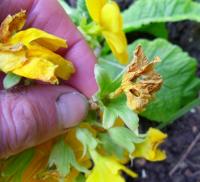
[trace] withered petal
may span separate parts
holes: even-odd
[[[21,11],[12,16],[13,15],[8,15],[1,24],[0,29],[0,42],[4,42],[3,43],[7,42],[7,41],[10,37],[12,35],[18,31],[22,29],[25,24],[26,18],[26,12],[25,10],[21,10]]]
[[[134,56],[132,61],[131,62],[128,66],[126,71],[123,76],[121,86],[115,92],[111,94],[112,98],[117,96],[124,92],[127,98],[127,104],[129,108],[137,112],[139,112],[143,111],[146,106],[149,102],[154,96],[154,93],[158,91],[161,88],[162,82],[161,76],[156,72],[154,68],[156,63],[160,61],[160,57],[155,57],[153,61],[149,62],[144,53],[142,48],[139,44],[139,46],[137,46],[134,52]]]

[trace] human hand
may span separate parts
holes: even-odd
[[[96,91],[97,87],[94,77],[94,73],[95,57],[78,31],[64,11],[56,0],[1,0],[0,7],[0,22],[9,14],[14,14],[22,9],[27,10],[28,17],[26,27],[34,27],[38,28],[67,40],[68,44],[68,48],[64,54],[67,59],[73,62],[77,71],[72,78],[62,86],[38,85],[25,88],[15,91],[6,91],[2,90],[2,85],[0,85],[0,158],[4,158],[17,153],[25,149],[41,143],[66,131],[67,128],[74,126],[82,120],[86,115],[88,106],[86,97],[90,97]],[[78,92],[84,93],[84,96]]]

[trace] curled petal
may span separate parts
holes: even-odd
[[[156,62],[157,64],[160,60],[157,56],[153,61],[149,62],[145,56],[141,46],[138,46],[135,51],[133,60],[128,66],[126,71],[123,76],[121,85],[115,92],[111,94],[111,98],[115,97],[119,95],[123,92],[124,92],[127,97],[127,104],[129,108],[137,112],[139,112],[143,111],[146,106],[149,102],[154,96],[155,93],[161,88],[162,82],[161,76],[157,73],[156,73],[154,69]]]
[[[137,174],[127,168],[114,159],[113,158],[105,157],[102,156],[95,151],[92,151],[91,154],[95,164],[91,172],[88,176],[86,182],[102,182],[102,176],[104,182],[112,182],[110,181],[119,182],[126,182],[120,174],[120,171],[124,171],[125,172],[129,175],[133,177],[137,177]]]
[[[125,36],[123,32],[119,33],[113,33],[106,31],[104,31],[103,34],[106,40],[114,55],[119,61],[120,63],[125,64],[128,62],[128,56],[127,45],[127,41]]]
[[[68,80],[72,73],[73,74],[75,71],[75,69],[72,63],[65,59],[61,56],[49,50],[44,47],[37,45],[30,45],[28,51],[28,57],[31,58],[40,58],[48,61],[54,64],[55,65],[57,65],[55,72],[55,76],[56,76],[64,80]]]
[[[11,36],[18,31],[22,29],[25,24],[26,18],[26,11],[23,11],[23,10],[18,13],[12,16],[10,15],[7,16],[1,24],[0,31],[0,41],[5,42],[11,37],[9,36]]]
[[[30,28],[23,31],[21,31],[12,36],[9,40],[9,43],[13,44],[18,43],[22,43],[28,47],[31,44],[36,43],[52,51],[55,51],[59,49],[60,48],[67,48],[67,45],[66,40],[63,39],[48,33],[38,29],[34,28]]]
[[[26,53],[26,49],[22,44],[10,45],[0,44],[0,70],[6,73],[11,71],[22,66],[27,60]]]
[[[53,84],[58,83],[58,81],[55,75],[55,71],[57,67],[57,66],[50,62],[45,59],[41,58],[37,57],[39,58],[33,57],[35,58],[29,58],[29,60],[23,66],[12,71],[14,73],[17,75],[21,75],[20,76],[32,79],[40,80],[46,82],[52,83]]]
[[[166,139],[167,135],[156,129],[152,128],[150,128],[147,133],[147,135],[145,141],[139,144],[136,144],[136,148],[133,154],[134,157],[142,157],[150,161],[160,161],[165,159],[166,157],[166,156],[165,152],[159,149],[158,148],[161,143],[163,143],[164,139]]]

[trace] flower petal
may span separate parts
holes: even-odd
[[[96,0],[98,1],[92,0],[86,0],[86,5],[90,15],[93,20],[98,23],[100,22],[101,11],[103,7],[106,3],[108,0]]]
[[[19,44],[15,45],[10,45],[0,44],[0,70],[6,73],[11,71],[22,66],[27,60],[26,55],[26,49],[23,45]]]
[[[10,15],[7,16],[1,24],[0,31],[0,41],[5,42],[8,40],[11,35],[22,29],[25,23],[26,19],[26,11],[23,11],[23,10],[18,13],[12,16]]]
[[[100,25],[102,26],[104,30],[111,32],[117,33],[122,32],[122,28],[123,24],[122,21],[122,17],[120,13],[120,10],[117,4],[113,1],[109,2],[103,6],[101,13]]]
[[[123,32],[119,33],[116,34],[111,32],[105,31],[103,31],[103,34],[106,40],[114,55],[118,60],[121,64],[126,64],[128,61],[128,56],[127,45],[127,41],[125,36]]]
[[[144,142],[140,143],[141,144],[136,144],[136,148],[133,154],[134,157],[142,157],[150,161],[160,161],[165,159],[166,157],[166,156],[165,152],[158,149],[158,147],[163,141],[163,140],[168,136],[157,129],[151,128],[150,128],[148,132],[147,131],[147,136]]]
[[[71,75],[71,74],[75,72],[75,69],[72,63],[68,61],[61,56],[41,46],[37,45],[30,45],[28,51],[28,57],[31,58],[41,58],[53,63],[55,65],[57,65],[57,67],[55,71],[55,75],[60,78],[64,80],[68,80]]]
[[[23,31],[21,31],[14,35],[9,39],[9,43],[13,44],[18,43],[22,43],[28,47],[30,44],[35,43],[39,44],[40,45],[49,49],[50,50],[55,51],[59,49],[60,48],[67,48],[67,45],[66,40],[63,39],[56,36],[50,34],[41,30],[34,28],[30,28]]]
[[[86,182],[102,182],[102,178],[104,182],[112,182],[110,181],[119,182],[126,182],[120,174],[120,170],[121,170],[133,177],[137,177],[137,174],[133,172],[121,164],[113,158],[105,157],[102,156],[95,151],[90,151],[91,153],[92,158],[94,161],[95,165],[92,170],[92,171],[88,176]]]
[[[57,66],[50,62],[45,59],[37,57],[32,57],[34,58],[29,58],[28,62],[21,67],[14,70],[12,72],[16,74],[27,78],[39,80],[46,82],[52,83],[53,84],[58,83],[58,81],[55,75],[55,71],[57,67]]]

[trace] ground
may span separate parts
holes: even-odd
[[[164,131],[168,134],[168,138],[162,147],[166,150],[167,155],[167,159],[164,161],[155,163],[151,163],[143,160],[136,160],[133,162],[133,166],[127,165],[139,174],[139,178],[137,180],[127,177],[127,182],[189,182],[200,182],[200,107],[191,110],[185,115],[177,120],[171,125],[165,128]],[[200,24],[198,23],[187,21],[176,23],[169,23],[166,25],[169,30],[169,40],[173,43],[179,45],[184,50],[197,59],[199,63],[197,74],[200,77]],[[120,5],[122,9],[127,8],[132,1],[133,0],[117,0]],[[147,121],[142,121],[143,125],[151,125],[153,124]],[[75,5],[75,0],[69,0],[71,3],[71,5]],[[132,39],[136,38],[134,34],[131,38]]]

